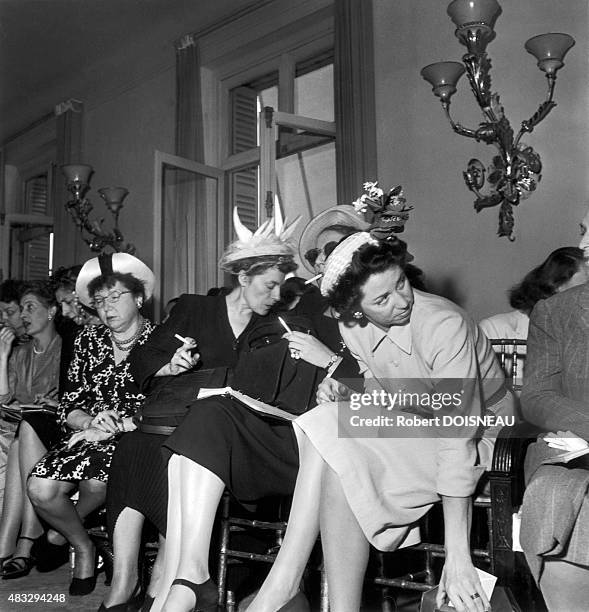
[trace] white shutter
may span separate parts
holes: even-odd
[[[231,91],[231,106],[232,120],[231,147],[230,154],[235,154],[255,148],[257,144],[257,91],[247,87],[238,87]],[[241,220],[245,226],[252,230],[257,229],[258,209],[258,167],[254,168],[230,172],[230,210],[237,206]]]

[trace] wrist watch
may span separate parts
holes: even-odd
[[[330,367],[340,358],[339,355],[333,353],[329,359],[329,360],[324,368],[325,370],[329,370]]]

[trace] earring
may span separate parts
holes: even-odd
[[[48,315],[48,320],[51,321],[53,317],[50,315]]]
[[[141,308],[143,304],[142,300],[137,300],[136,305],[137,303],[137,308]]]
[[[354,319],[359,319],[363,318],[363,313],[360,311],[355,311],[352,316],[353,316]]]

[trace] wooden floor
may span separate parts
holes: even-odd
[[[82,597],[73,597],[68,594],[68,589],[70,581],[70,570],[67,564],[50,573],[38,573],[35,568],[27,577],[10,580],[0,580],[0,612],[23,612],[34,611],[38,612],[51,611],[82,611],[96,612],[108,589],[104,584],[104,574],[99,575],[96,588],[90,595]]]

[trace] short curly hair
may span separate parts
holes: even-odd
[[[514,286],[509,292],[509,299],[511,307],[529,314],[538,301],[549,297],[557,293],[560,286],[564,284],[586,263],[583,250],[577,247],[562,247],[552,252],[543,263],[536,267],[527,274],[520,283]]]
[[[329,305],[340,315],[340,320],[348,325],[356,324],[360,321],[353,316],[354,312],[361,310],[360,303],[362,296],[362,288],[371,275],[380,273],[394,267],[400,267],[404,272],[408,264],[409,256],[406,243],[401,240],[397,239],[393,241],[382,241],[375,245],[370,243],[364,244],[355,252],[349,265],[327,297]],[[361,319],[360,324],[366,324],[366,319]]]
[[[24,283],[22,287],[20,298],[21,299],[26,295],[34,295],[46,308],[57,307],[57,301],[55,295],[54,287],[52,282],[48,280],[36,280],[34,281],[29,281]]]
[[[22,294],[22,289],[24,285],[24,281],[11,279],[8,279],[1,283],[0,284],[0,301],[7,303],[13,302],[18,303]]]

